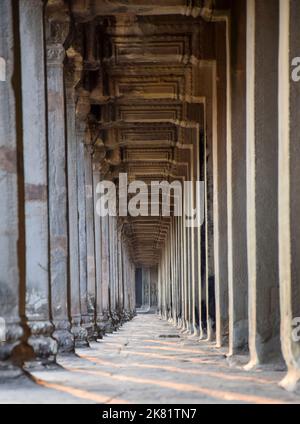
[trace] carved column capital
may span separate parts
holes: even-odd
[[[62,66],[65,57],[65,53],[64,44],[66,41],[70,31],[70,18],[68,8],[66,4],[63,0],[48,0],[45,11],[46,23],[46,39],[47,61],[48,65],[58,66]]]
[[[65,56],[65,50],[63,46],[59,45],[52,44],[46,46],[47,58],[47,64],[49,65],[58,66],[62,66]]]

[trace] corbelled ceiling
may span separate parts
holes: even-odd
[[[148,2],[136,1],[125,2],[101,1],[73,1],[73,11],[77,24],[76,33],[82,34],[85,41],[83,48],[84,67],[85,75],[81,89],[82,93],[88,93],[93,119],[98,132],[98,143],[105,151],[105,158],[102,167],[103,178],[110,178],[117,181],[119,172],[128,172],[128,181],[141,180],[150,185],[151,181],[197,180],[198,176],[196,163],[199,152],[199,139],[203,124],[205,105],[205,85],[210,83],[207,79],[205,70],[211,66],[214,38],[213,23],[204,21],[199,15],[200,9],[195,2],[164,0],[156,8]],[[170,218],[159,217],[136,217],[120,218],[134,260],[137,265],[148,266],[158,262],[162,246],[169,230]],[[187,3],[191,6],[187,10]]]

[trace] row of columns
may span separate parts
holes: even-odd
[[[86,111],[89,111],[88,93],[84,91],[80,98],[77,89],[82,73],[82,58],[71,51],[66,59],[65,43],[70,31],[70,20],[63,2],[50,3],[47,7],[42,0],[30,0],[23,2],[5,0],[0,3],[0,55],[1,59],[0,104],[0,186],[1,199],[0,239],[1,261],[0,294],[0,316],[6,325],[5,340],[0,346],[0,370],[16,373],[26,361],[54,362],[57,353],[70,353],[78,346],[88,346],[88,342],[102,336],[107,331],[113,331],[124,321],[133,317],[135,308],[134,267],[129,256],[125,238],[116,218],[100,218],[95,211],[97,199],[96,187],[101,178],[101,164],[91,140]]]
[[[214,77],[211,102],[213,115],[213,132],[212,136],[214,208],[214,247],[209,247],[209,240],[190,236],[190,232],[177,217],[172,222],[168,239],[163,250],[159,270],[159,311],[162,316],[192,334],[203,336],[203,328],[209,336],[209,326],[201,305],[197,308],[196,298],[207,284],[207,275],[194,271],[195,284],[190,271],[194,249],[205,249],[207,259],[211,253],[214,257],[216,324],[216,341],[218,346],[227,346],[229,356],[245,351],[249,353],[248,369],[265,364],[274,364],[284,359],[288,369],[287,377],[281,383],[283,387],[293,391],[300,376],[300,346],[295,329],[300,320],[299,272],[297,264],[299,260],[299,173],[298,158],[299,154],[300,86],[296,68],[300,49],[300,38],[297,24],[300,18],[300,3],[293,0],[248,0],[235,3],[231,11],[231,19],[216,17],[216,39],[219,40],[216,51],[216,65],[213,69]],[[210,182],[206,180],[206,197],[205,201],[206,219],[206,238],[210,237],[207,231],[208,208],[211,201],[208,189]],[[208,178],[209,157],[205,154],[204,172],[204,178]],[[204,148],[210,148],[210,138],[207,133]],[[198,296],[199,301],[203,302],[203,296]],[[205,307],[209,307],[209,295]]]

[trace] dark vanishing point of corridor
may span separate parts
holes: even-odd
[[[118,332],[105,336],[103,340],[91,343],[90,348],[77,349],[77,356],[58,357],[58,363],[61,367],[31,371],[33,382],[23,379],[7,384],[5,388],[0,385],[0,403],[12,402],[17,403],[69,403],[146,404],[225,403],[275,404],[282,403],[299,403],[299,394],[284,392],[276,385],[284,375],[284,371],[280,368],[276,371],[267,369],[253,371],[249,373],[242,369],[247,358],[241,356],[235,358],[233,364],[224,357],[225,350],[215,348],[214,343],[200,342],[195,338],[182,333],[169,323],[154,314],[142,314],[125,324]]]

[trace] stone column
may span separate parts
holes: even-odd
[[[45,79],[44,46],[43,2],[39,0],[30,0],[26,2],[21,2],[19,7],[21,62],[22,95],[24,162],[25,198],[26,270],[26,315],[31,332],[28,342],[33,348],[37,358],[43,362],[54,361],[57,350],[57,344],[51,336],[53,329],[50,318],[49,277],[48,214],[47,142],[46,125],[46,102]]]
[[[20,369],[14,367],[33,357],[33,351],[24,342],[23,322],[20,316],[25,315],[25,242],[24,223],[25,219],[24,208],[24,181],[22,173],[22,162],[23,148],[22,133],[18,129],[22,120],[22,112],[20,78],[21,76],[19,51],[17,47],[20,41],[14,28],[17,24],[18,14],[18,3],[10,0],[2,0],[0,4],[0,135],[0,193],[1,197],[0,208],[0,267],[1,271],[0,284],[0,326],[1,332],[0,355],[0,377],[14,376],[20,373]]]
[[[229,356],[246,349],[248,345],[248,281],[247,258],[247,227],[246,186],[246,4],[246,0],[237,2],[232,12],[232,33],[231,58],[230,89],[230,132],[227,138],[227,175],[228,223],[228,275],[229,297]]]
[[[214,245],[215,283],[216,317],[216,336],[217,346],[220,347],[228,343],[229,324],[228,307],[228,264],[227,199],[227,148],[226,144],[227,140],[227,124],[226,120],[227,98],[227,87],[226,26],[226,22],[220,22],[216,24],[216,58],[217,62],[215,71],[216,85],[213,90],[213,147],[213,151],[211,156],[211,151],[207,152],[209,157],[207,167],[209,167],[209,162],[213,155],[214,177],[213,183],[214,189],[214,235],[215,241]],[[207,282],[207,316],[208,338],[210,338],[211,329],[209,312],[211,307],[210,302],[213,296],[209,296],[209,292],[213,286],[213,281],[210,281],[208,275]],[[211,201],[209,186],[208,186],[206,201],[208,205]],[[207,231],[206,238],[206,243],[209,243],[209,235]],[[212,181],[208,181],[208,185],[213,184]],[[210,219],[206,213],[206,220]]]
[[[280,325],[279,302],[278,247],[278,71],[278,52],[279,4],[277,0],[247,0],[247,7],[247,219],[249,294],[249,338],[250,360],[247,369],[259,364],[268,362],[280,356],[280,346],[279,329]]]
[[[71,330],[75,340],[75,347],[88,346],[87,337],[87,331],[81,324],[80,282],[79,251],[78,200],[77,167],[77,148],[76,125],[76,95],[75,90],[81,78],[82,68],[82,57],[70,49],[68,52],[68,62],[65,75],[66,87],[67,139],[67,153],[68,161],[67,165],[68,181],[68,219],[69,241],[70,271],[70,309],[72,326]]]
[[[176,220],[177,236],[177,253],[178,275],[178,321],[177,325],[179,329],[182,327],[182,321],[183,323],[182,316],[183,312],[182,303],[183,289],[182,291],[183,286],[182,277],[182,270],[181,249],[181,245],[182,247],[181,238],[181,218],[177,216]]]
[[[101,267],[102,275],[101,279],[102,281],[101,287],[102,299],[102,303],[103,319],[106,331],[111,331],[109,319],[110,319],[110,312],[109,289],[109,281],[110,277],[109,264],[109,241],[108,237],[109,225],[109,220],[108,216],[101,218],[101,244],[102,254],[102,269]]]
[[[127,283],[129,294],[130,292],[129,298],[130,318],[133,318],[135,315],[135,294],[134,275],[134,269],[135,271],[134,265],[131,261],[129,257],[128,259],[128,278]]]
[[[109,304],[110,318],[112,325],[114,331],[116,328],[116,318],[115,314],[116,306],[115,299],[116,301],[115,294],[115,273],[114,252],[115,248],[114,241],[114,221],[115,217],[109,216],[108,219],[108,243],[109,265],[109,280],[108,284],[109,288]]]
[[[116,268],[115,272],[116,284],[116,311],[118,322],[118,326],[120,326],[122,319],[122,313],[120,299],[120,283],[121,285],[120,276],[120,272],[119,251],[120,246],[119,241],[119,231],[118,218],[116,218],[115,223],[115,260]]]
[[[185,220],[183,217],[182,222],[182,237],[183,241],[182,246],[183,271],[183,292],[184,290],[183,299],[184,314],[183,329],[185,331],[187,331],[189,327],[188,318],[188,265],[187,261],[188,255],[187,231],[187,230],[185,226]],[[185,215],[185,210],[184,212],[184,217]]]
[[[182,329],[183,331],[186,327],[186,280],[185,269],[186,271],[185,254],[186,251],[185,246],[185,233],[184,222],[184,218],[180,218],[180,237],[181,245],[180,243],[181,249],[180,247],[181,253],[180,251],[181,257],[180,256],[181,266],[181,282],[182,302]]]
[[[124,281],[123,272],[124,274],[122,258],[123,253],[122,232],[122,224],[121,222],[118,226],[118,271],[119,269],[118,276],[118,282],[119,280],[118,289],[118,296],[119,302],[118,304],[119,312],[121,315],[121,321],[123,322],[127,320],[124,304]]]
[[[128,285],[128,254],[126,249],[125,240],[123,240],[122,257],[123,276],[124,286],[124,308],[127,320],[128,319],[130,319],[131,315],[129,298],[130,294],[129,288]]]
[[[95,326],[96,286],[95,263],[95,245],[94,222],[94,198],[93,181],[92,158],[94,151],[94,147],[90,144],[85,144],[84,155],[85,181],[85,190],[86,212],[86,232],[87,254],[87,287],[88,307],[89,325],[92,330],[90,337],[95,338]],[[88,143],[92,142],[88,139]]]
[[[86,226],[86,205],[85,168],[85,149],[86,127],[86,123],[84,119],[85,115],[81,116],[81,105],[82,101],[80,98],[77,104],[77,119],[76,123],[77,145],[77,171],[78,193],[78,222],[79,244],[79,272],[80,294],[80,301],[82,324],[88,333],[89,338],[93,335],[93,330],[90,324],[88,309],[88,298],[87,275],[87,249]]]
[[[127,312],[128,319],[130,319],[134,316],[135,302],[135,292],[133,289],[133,283],[134,273],[133,275],[134,270],[130,261],[129,253],[128,253],[126,249],[125,250],[125,254],[124,258],[125,260],[124,264],[125,270],[125,282],[126,288],[125,293],[127,293],[125,305]]]
[[[162,289],[161,294],[162,316],[163,320],[167,318],[167,314],[166,309],[167,311],[166,298],[166,252],[164,247],[162,251],[161,266],[161,285]]]
[[[69,32],[69,24],[68,17],[64,12],[63,3],[56,5],[59,9],[53,9],[50,3],[46,10],[47,34],[47,81],[48,103],[48,148],[49,170],[49,211],[50,233],[50,259],[51,281],[52,316],[55,327],[54,336],[58,342],[60,352],[72,352],[74,348],[74,338],[71,332],[70,313],[68,300],[69,290],[69,266],[67,209],[66,144],[65,100],[64,91],[64,73],[63,64],[65,57],[65,50],[63,45]]]
[[[199,168],[199,180],[205,182],[205,190],[204,203],[202,206],[204,213],[204,224],[199,228],[198,235],[198,261],[199,287],[199,339],[204,340],[207,334],[206,321],[207,323],[206,288],[207,279],[206,274],[206,269],[211,269],[214,273],[214,234],[213,227],[214,223],[212,218],[210,221],[211,222],[210,231],[210,235],[212,250],[206,248],[206,240],[207,230],[209,227],[207,221],[208,217],[207,212],[208,208],[207,201],[208,184],[207,180],[206,153],[206,138],[211,140],[212,136],[212,127],[211,120],[207,119],[207,134],[202,133],[200,139],[200,151],[199,155],[200,159]],[[208,102],[208,113],[211,118],[212,112],[212,106],[211,108],[212,101]],[[214,210],[211,209],[209,217],[213,215]],[[211,200],[213,196],[210,196],[210,205],[212,204]],[[213,189],[212,185],[210,185],[210,191]],[[212,146],[212,142],[210,142],[210,146]],[[210,251],[211,255],[207,255]],[[210,262],[206,262],[210,259]]]
[[[170,232],[167,239],[166,248],[166,270],[167,280],[166,278],[167,284],[167,318],[171,323],[172,321],[172,284],[171,265],[170,244]],[[170,226],[169,229],[170,231]]]
[[[300,211],[300,176],[299,165],[300,143],[299,137],[300,125],[300,59],[300,36],[299,32],[300,6],[298,0],[280,0],[280,37],[279,60],[279,263],[281,315],[281,343],[283,355],[288,369],[287,376],[281,381],[281,386],[290,391],[296,389],[297,382],[300,378],[300,344],[299,340],[300,294],[300,273],[299,269],[300,229],[299,217]]]
[[[161,259],[158,266],[158,314],[161,318],[162,314],[162,302],[161,293],[162,289],[161,284],[162,284],[161,277]]]
[[[186,236],[186,253],[187,275],[187,300],[186,298],[187,304],[187,330],[188,334],[193,334],[193,285],[192,264],[193,260],[192,259],[192,245],[191,228],[187,227],[185,228]],[[189,205],[191,205],[190,200],[192,199],[188,199]]]
[[[172,282],[172,320],[174,325],[178,324],[177,323],[177,283],[176,276],[177,278],[176,271],[176,242],[175,223],[175,219],[173,216],[171,219],[170,235],[171,237],[170,241],[171,243],[171,260]]]
[[[93,181],[94,203],[94,217],[95,239],[95,261],[96,293],[96,323],[97,333],[98,337],[102,338],[104,334],[103,318],[102,295],[101,291],[102,279],[102,249],[101,236],[102,238],[101,229],[101,217],[97,214],[96,209],[97,200],[98,200],[96,192],[97,186],[101,182],[100,173],[100,162],[102,158],[98,156],[102,154],[96,150],[93,157]]]
[[[196,270],[197,248],[197,240],[196,235],[195,228],[191,227],[190,230],[191,243],[190,241],[191,249],[191,299],[191,332],[195,338],[198,336],[198,328],[196,320],[196,315],[197,293],[197,289],[196,285],[198,281]],[[193,189],[191,195],[191,209],[195,209],[195,180],[197,176],[192,175],[194,171],[192,168],[192,174],[191,181],[193,181]],[[198,151],[194,148],[194,153],[197,158],[199,155]]]
[[[148,268],[143,267],[143,306],[146,308],[150,308],[151,305],[150,300],[150,268],[146,267]]]
[[[109,217],[110,223],[110,244],[109,242],[110,248],[110,286],[111,308],[111,316],[113,324],[115,329],[117,329],[119,325],[119,317],[117,309],[117,296],[118,292],[117,285],[117,275],[118,271],[117,252],[117,217]]]

